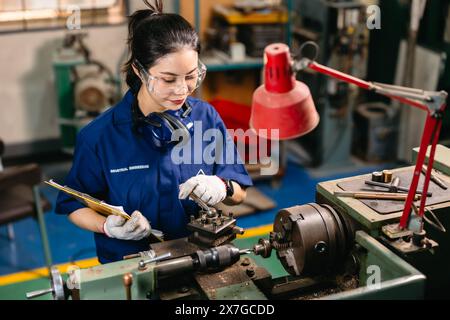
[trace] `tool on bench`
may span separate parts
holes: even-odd
[[[432,181],[440,187],[445,190],[447,190],[448,187],[447,186],[441,179],[431,172],[430,179]],[[426,174],[427,168],[424,164],[422,167],[422,172],[425,176]]]
[[[333,193],[335,196],[348,197],[352,197],[358,199],[365,199],[388,200],[406,200],[407,196],[407,194],[398,193],[380,192],[371,192],[355,191],[357,192],[349,191],[338,191]],[[414,198],[414,200],[419,200],[421,196],[417,193]]]
[[[400,186],[396,186],[393,184],[388,184],[367,180],[366,179],[365,184],[375,186],[386,188],[388,189],[388,192],[393,193],[406,192],[406,194],[409,190],[408,188]],[[432,192],[427,192],[427,196],[430,197],[432,196]],[[422,190],[416,190],[416,194],[418,194],[422,193]]]

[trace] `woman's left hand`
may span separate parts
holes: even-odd
[[[227,194],[226,190],[226,186],[223,180],[217,176],[213,175],[198,175],[189,179],[185,182],[180,185],[179,199],[185,199],[192,193],[193,193],[208,205],[212,206],[224,200]]]
[[[103,226],[103,230],[106,235],[111,238],[115,238],[125,240],[140,240],[149,236],[151,232],[151,228],[148,220],[137,210],[133,212],[130,220],[126,221],[123,217],[112,215],[108,216]]]

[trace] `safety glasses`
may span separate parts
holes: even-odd
[[[200,86],[206,75],[207,67],[199,60],[198,68],[190,74],[174,76],[170,75],[157,77],[150,74],[139,61],[135,59],[135,64],[143,76],[146,80],[146,85],[149,92],[163,98],[168,97],[173,94],[178,95],[189,94],[196,90]]]

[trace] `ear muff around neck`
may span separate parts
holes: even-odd
[[[152,140],[155,146],[159,148],[164,148],[181,143],[186,143],[190,139],[193,132],[193,123],[189,116],[192,109],[187,100],[185,103],[179,110],[173,111],[168,111],[160,113],[153,113],[148,116],[144,116],[139,108],[137,99],[136,97],[132,107],[133,128],[135,132],[142,133],[141,127],[149,125],[150,127]],[[173,141],[174,136],[179,138]],[[178,133],[174,134],[175,130]]]

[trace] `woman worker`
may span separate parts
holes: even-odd
[[[198,211],[198,205],[189,198],[192,193],[210,206],[223,202],[230,205],[242,202],[246,195],[245,188],[252,183],[239,157],[230,137],[223,122],[213,107],[205,102],[189,96],[201,83],[205,75],[206,69],[199,59],[200,46],[198,36],[190,24],[181,15],[163,13],[161,0],[152,5],[145,1],[149,9],[136,11],[130,18],[128,42],[130,57],[124,67],[129,90],[118,104],[103,113],[79,132],[75,149],[73,164],[65,182],[67,186],[95,197],[115,206],[123,206],[124,212],[133,212],[130,221],[115,215],[105,217],[63,193],[58,194],[56,213],[68,215],[70,221],[81,228],[94,232],[97,254],[100,262],[105,263],[120,260],[125,256],[149,249],[151,228],[163,231],[165,240],[188,236],[187,224],[190,216]],[[212,129],[216,131],[215,142],[229,145],[211,150],[211,142],[198,136]],[[235,159],[231,163],[226,159]],[[180,156],[185,160],[180,162]]]

